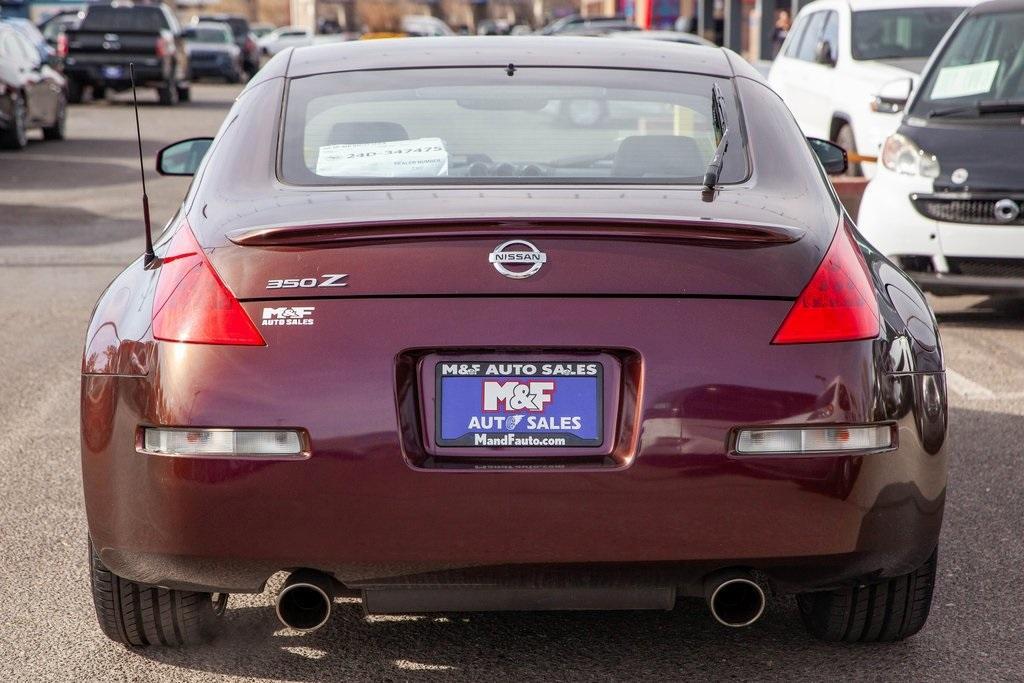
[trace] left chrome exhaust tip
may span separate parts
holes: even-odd
[[[328,575],[312,570],[299,570],[290,575],[278,593],[275,604],[277,616],[283,625],[294,630],[304,632],[313,632],[324,626],[330,618],[335,594],[334,580]]]

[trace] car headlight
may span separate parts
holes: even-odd
[[[884,167],[899,174],[910,175],[918,175],[928,178],[937,178],[940,173],[940,165],[935,155],[930,154],[921,149],[914,141],[901,134],[894,134],[887,138],[883,146],[881,160]]]

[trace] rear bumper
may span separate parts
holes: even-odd
[[[128,64],[119,62],[102,63],[87,61],[76,60],[65,62],[64,76],[85,85],[106,87],[116,90],[125,90],[130,88],[131,84],[128,73]],[[136,83],[140,86],[157,86],[164,85],[171,77],[170,68],[160,64],[135,63],[134,67]],[[114,78],[105,75],[104,67],[120,67],[123,71],[121,76]]]
[[[669,586],[679,594],[697,594],[703,577],[717,569],[740,566],[762,571],[779,591],[808,591],[860,579],[906,573],[925,561],[938,541],[946,484],[944,381],[940,372],[875,376],[874,357],[889,355],[879,341],[777,348],[767,344],[791,301],[571,300],[571,317],[565,301],[461,299],[427,307],[418,299],[369,299],[316,301],[316,326],[263,328],[269,346],[225,349],[184,344],[146,344],[146,376],[84,375],[83,380],[83,474],[90,535],[104,562],[119,575],[145,583],[227,592],[258,592],[275,571],[307,567],[326,571],[351,588],[423,585],[535,587],[571,585]],[[610,349],[632,348],[642,362],[634,392],[625,466],[500,471],[434,468],[416,460],[403,399],[410,376],[395,367],[405,349],[459,348],[470,320],[481,348],[528,348],[542,335],[549,348],[585,348],[598,338]],[[135,430],[146,424],[304,427],[311,437],[312,458],[293,461],[168,458],[135,452]],[[866,456],[740,459],[725,452],[731,428],[746,423],[894,421],[898,427],[898,449]],[[401,321],[400,342],[391,341],[380,320]],[[721,328],[721,320],[745,320],[744,335]],[[258,321],[261,303],[245,304]],[[636,333],[657,318],[659,329]]]

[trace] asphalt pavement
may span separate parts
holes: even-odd
[[[85,521],[80,480],[78,421],[79,366],[85,328],[97,296],[118,271],[140,253],[143,244],[134,125],[127,97],[75,107],[70,110],[67,142],[43,142],[35,136],[26,151],[0,153],[0,607],[0,674],[9,681],[175,680],[539,680],[730,679],[741,680],[1024,680],[1024,468],[1024,305],[967,297],[937,300],[949,370],[952,464],[935,602],[927,628],[915,638],[896,645],[838,646],[817,643],[804,633],[792,598],[773,599],[767,617],[751,628],[731,632],[715,625],[697,600],[669,613],[488,614],[440,617],[364,617],[357,603],[339,601],[335,618],[318,633],[302,636],[281,630],[274,615],[271,594],[231,597],[222,637],[209,646],[188,650],[130,650],[107,641],[97,627],[88,589]],[[196,85],[193,102],[174,108],[158,107],[149,100],[141,109],[147,170],[157,149],[177,139],[215,133],[237,90],[234,86]],[[187,180],[163,178],[147,171],[155,226],[169,219],[187,188]]]

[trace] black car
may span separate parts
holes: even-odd
[[[858,224],[866,238],[900,265],[925,289],[936,294],[1024,294],[1024,56],[1024,0],[991,0],[970,8],[953,27],[935,51],[906,107],[906,113],[896,133],[885,141],[876,175],[861,202]],[[900,99],[895,88],[880,93],[879,104],[895,109],[903,106],[910,83],[906,82]]]
[[[46,140],[64,139],[67,101],[65,79],[55,70],[41,60],[38,52],[32,44],[14,28],[0,24],[0,146],[10,149],[19,149],[27,145],[27,131],[32,128],[41,128]]]
[[[129,66],[134,65],[136,84],[140,87],[156,88],[161,104],[168,105],[189,100],[188,57],[180,26],[173,12],[162,3],[147,4],[121,1],[89,6],[79,28],[66,31],[67,51],[64,62],[70,102],[81,102],[84,88],[92,86],[94,99],[102,97],[107,89],[122,91],[130,88]]]
[[[251,77],[260,67],[260,50],[252,33],[248,19],[240,15],[224,14],[205,14],[197,17],[195,22],[219,22],[226,23],[231,29],[235,43],[241,51],[244,71]]]

